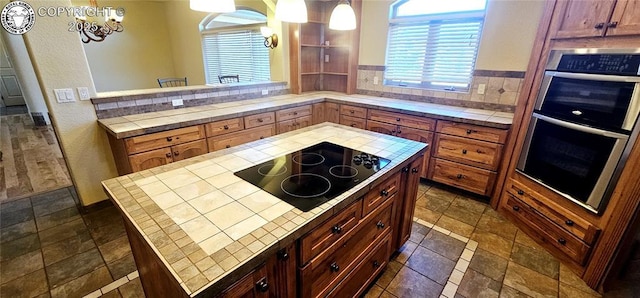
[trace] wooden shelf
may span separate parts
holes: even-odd
[[[322,73],[319,72],[307,72],[303,73],[300,73],[300,75],[318,75]]]
[[[330,72],[324,72],[321,74],[331,75],[344,76],[348,76],[348,73],[344,73]]]

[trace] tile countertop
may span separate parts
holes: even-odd
[[[409,162],[410,157],[426,150],[426,144],[377,133],[329,123],[323,123],[247,144],[207,154],[155,168],[104,181],[103,186],[112,201],[145,239],[189,296],[207,296],[220,291],[264,261],[279,249],[288,245],[333,214],[366,193],[376,179],[385,179]],[[308,212],[303,212],[282,201],[236,176],[232,173],[304,148],[326,141],[390,159],[390,164],[352,189]]]
[[[118,139],[171,129],[200,124],[258,113],[320,102],[325,100],[370,108],[375,108],[435,118],[506,129],[510,127],[514,113],[509,113],[436,104],[355,94],[350,95],[334,92],[312,92],[299,95],[291,94],[256,99],[236,101],[216,104],[140,114],[103,119],[98,120],[99,124]]]

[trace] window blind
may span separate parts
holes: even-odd
[[[268,49],[264,45],[264,38],[258,30],[243,30],[239,31],[229,31],[203,34],[203,50],[206,79],[207,83],[219,83],[218,75],[239,75],[240,82],[247,82],[266,81],[270,80],[269,54]]]
[[[441,89],[468,89],[472,78],[483,22],[483,18],[466,18],[462,19],[437,20],[414,22],[399,22],[390,24],[385,77],[386,84]]]

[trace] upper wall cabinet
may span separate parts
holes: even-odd
[[[355,92],[358,60],[361,2],[360,0],[352,0],[351,5],[356,14],[357,26],[356,30],[342,31],[329,29],[329,19],[334,8],[339,1],[325,1],[313,0],[307,1],[308,23],[298,24],[290,24],[290,57],[291,89],[293,93],[299,94],[303,92],[322,90],[344,92],[350,94]]]
[[[640,0],[569,0],[558,2],[559,7],[557,16],[558,18],[558,25],[554,37],[556,39],[623,35],[636,35],[640,34]]]

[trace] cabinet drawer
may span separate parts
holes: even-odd
[[[204,138],[205,138],[205,132],[202,125],[198,125],[166,131],[144,135],[125,139],[125,144],[128,154],[132,154],[170,146],[189,142]]]
[[[391,228],[392,202],[388,202],[381,211],[374,214],[366,220],[357,225],[357,227],[343,239],[334,243],[331,248],[324,251],[315,258],[306,266],[302,269],[301,280],[303,290],[302,297],[322,297],[344,278],[371,248],[372,243],[378,243],[383,235],[390,235]]]
[[[167,164],[172,162],[172,156],[171,147],[162,148],[146,152],[135,154],[129,156],[129,161],[133,172],[136,172],[148,169]]]
[[[367,120],[367,130],[368,130],[389,135],[395,135],[397,130],[397,126],[396,124],[392,124],[375,121],[371,120]]]
[[[400,186],[400,172],[377,186],[366,194],[363,201],[363,217],[364,217],[376,208],[392,197],[398,190]]]
[[[309,126],[312,124],[312,116],[305,116],[303,117],[295,118],[290,120],[282,121],[281,121],[276,124],[276,130],[277,134],[279,134],[291,131]]]
[[[361,208],[362,202],[359,200],[353,203],[317,227],[301,238],[300,243],[300,264],[305,264],[317,255],[337,241],[355,227],[361,217]]]
[[[495,172],[469,166],[436,158],[432,158],[430,164],[430,179],[442,183],[460,188],[472,192],[483,195],[490,195],[495,177]]]
[[[432,131],[435,129],[436,121],[433,119],[405,114],[372,109],[369,111],[369,115],[368,119],[387,123],[391,123],[401,125],[407,127],[419,129]]]
[[[387,265],[388,261],[388,257],[391,252],[391,238],[389,234],[379,243],[375,247],[354,269],[333,291],[329,293],[328,297],[359,297],[366,289],[369,285]]]
[[[572,234],[561,228],[541,214],[534,208],[524,203],[511,195],[507,194],[503,197],[506,201],[502,206],[502,210],[527,226],[536,233],[540,240],[544,242],[552,245],[580,265],[584,265],[589,254],[591,247],[586,244]]]
[[[275,113],[273,112],[266,112],[268,113],[264,113],[252,115],[244,117],[244,123],[246,129],[265,125],[270,124],[275,122]]]
[[[513,196],[517,198],[521,201],[534,208],[540,213],[556,224],[569,232],[589,245],[593,245],[600,231],[600,229],[583,219],[550,200],[540,201],[541,195],[518,182],[510,178],[507,187],[507,191]]]
[[[366,118],[367,116],[367,110],[366,108],[347,105],[341,105],[340,108],[340,115],[353,116],[351,117]]]
[[[235,146],[264,138],[269,137],[275,134],[275,124],[270,125],[262,126],[233,133],[217,137],[208,138],[207,140],[209,149],[210,151],[214,151]]]
[[[340,124],[357,128],[361,129],[365,129],[366,127],[366,119],[364,118],[360,118],[344,115],[340,115]]]
[[[221,135],[233,132],[239,131],[244,129],[244,123],[242,118],[235,118],[219,121],[213,122],[205,124],[206,132],[206,136],[211,137]]]
[[[305,116],[311,116],[312,114],[312,106],[310,105],[306,105],[304,106],[303,106],[291,108],[280,110],[276,112],[276,121],[280,122],[281,121],[290,120],[294,118]]]
[[[207,143],[205,139],[195,141],[191,142],[177,145],[171,147],[173,162],[179,161],[185,159],[197,156],[208,153]]]
[[[434,144],[434,157],[437,157],[462,163],[495,171],[499,164],[503,146],[499,144],[486,142],[437,133]]]
[[[506,130],[461,123],[446,121],[440,121],[439,119],[437,126],[437,132],[446,134],[453,135],[475,139],[491,142],[503,144],[505,143],[508,131]]]

